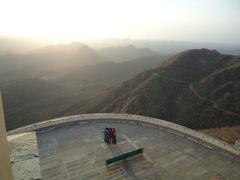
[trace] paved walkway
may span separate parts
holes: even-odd
[[[219,179],[240,180],[240,162],[217,151],[209,149],[188,139],[168,132],[163,129],[159,129],[146,126],[137,125],[135,124],[98,122],[100,123],[92,123],[69,125],[43,132],[38,131],[37,136],[39,151],[41,171],[43,179],[54,179],[58,180],[63,179],[146,179],[186,180],[191,179],[201,180],[208,179]],[[105,166],[105,160],[120,153],[136,149],[139,147],[144,147],[144,154],[114,164],[110,166]],[[103,132],[104,127],[116,127],[118,136],[118,145],[106,145],[103,140]]]

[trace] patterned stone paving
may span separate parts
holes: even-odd
[[[68,125],[47,131],[38,131],[37,134],[41,171],[43,179],[58,180],[64,179],[71,180],[96,179],[144,179],[149,180],[153,179],[168,180],[199,180],[210,179],[233,180],[240,180],[240,162],[234,158],[223,154],[215,150],[210,149],[186,138],[168,132],[164,129],[155,128],[133,124],[123,123],[117,123],[107,122]],[[136,149],[139,147],[144,147],[144,154],[121,161],[109,166],[105,166],[105,160],[121,153]],[[103,129],[106,127],[116,127],[118,136],[118,145],[106,145],[103,140]]]

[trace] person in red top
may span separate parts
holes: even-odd
[[[116,131],[114,127],[112,131],[113,133],[113,144],[116,144],[117,143],[116,138]]]
[[[109,128],[109,142],[112,143],[113,143],[113,132],[112,128]]]

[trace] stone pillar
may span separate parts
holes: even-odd
[[[14,179],[13,176],[10,159],[10,151],[7,140],[7,137],[5,123],[3,107],[2,100],[1,91],[0,93],[0,179],[3,180],[12,180]]]

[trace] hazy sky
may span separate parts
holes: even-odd
[[[196,41],[221,42],[228,43],[240,43],[240,0],[0,0],[0,35],[7,35],[48,38],[76,39],[83,38],[104,38],[108,37],[121,38],[148,39]]]

